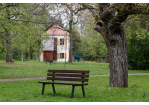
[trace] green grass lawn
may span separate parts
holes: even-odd
[[[70,97],[71,95],[71,91],[72,87],[67,85],[55,85],[56,93],[56,95],[54,95],[52,89],[52,85],[46,85],[44,95],[41,95],[42,86],[43,85],[38,83],[37,84],[38,80],[18,81],[10,82],[1,82],[0,85],[0,101],[3,102],[50,102],[144,102],[149,101],[149,84],[148,86],[149,75],[142,76],[138,75],[140,76],[129,76],[129,88],[120,88],[108,87],[109,77],[90,77],[89,80],[89,85],[85,86],[86,97],[83,97],[81,87],[75,87],[74,96],[75,97],[71,99]]]
[[[48,69],[57,69],[64,70],[64,63],[57,63],[54,65],[55,64],[50,65],[48,62],[47,64],[44,62],[28,61],[23,62],[19,61],[16,61],[15,64],[7,64],[3,61],[4,62],[0,62],[0,77],[1,79],[10,78],[18,78],[35,77],[45,77]],[[90,75],[95,75],[99,74],[97,75],[104,74],[109,74],[109,66],[108,68],[109,64],[107,63],[94,63],[90,62],[86,63],[85,62],[81,62],[79,63],[73,63],[71,64],[67,63],[66,66],[66,70],[90,70]]]
[[[5,61],[0,60],[0,79],[16,78],[20,78],[35,77],[45,77],[48,69],[57,69],[64,70],[64,63],[58,63],[50,65],[48,62],[47,64],[44,62],[28,61],[21,62],[23,61],[15,61],[15,63],[13,64],[6,64]],[[73,63],[71,64],[67,63],[66,66],[66,70],[90,70],[90,75],[100,75],[109,74],[110,72],[109,68],[109,64],[108,63],[104,63],[88,62],[82,62],[78,63]],[[149,70],[128,70],[129,74],[136,73],[149,73]]]
[[[0,102],[54,102],[148,102],[149,100],[149,86],[148,82],[149,78],[149,75],[129,75],[128,78],[129,88],[122,88],[108,87],[109,83],[109,77],[90,77],[89,80],[89,85],[85,86],[86,97],[83,97],[81,87],[75,87],[74,94],[74,98],[70,99],[72,86],[64,85],[55,85],[56,93],[56,95],[53,94],[52,87],[50,84],[45,86],[45,90],[44,95],[41,95],[42,84],[39,84],[38,81],[43,81],[41,80],[32,80],[24,81],[4,82],[0,82]],[[47,65],[45,62],[25,61],[26,62],[17,61],[13,64],[7,64],[3,61],[0,61],[0,79],[9,78],[16,78],[37,77],[45,77],[48,69],[59,69],[63,70],[64,68],[64,63],[58,63],[50,65],[49,62]],[[109,74],[109,64],[107,63],[85,62],[79,62],[81,63],[66,64],[66,69],[73,70],[90,70],[90,75],[98,75]],[[129,70],[129,74],[134,73],[149,73],[149,71],[137,70]]]

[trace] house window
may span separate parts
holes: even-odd
[[[64,59],[64,53],[60,53],[60,59]]]
[[[64,38],[62,39],[60,39],[60,45],[64,45]]]

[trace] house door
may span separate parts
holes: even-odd
[[[57,50],[54,50],[53,53],[53,60],[57,61]]]
[[[53,60],[53,52],[51,51],[44,51],[43,57],[45,62],[46,61],[48,60],[46,59],[50,59]]]

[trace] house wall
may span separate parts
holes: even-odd
[[[54,50],[54,39],[49,39],[51,40],[44,40],[42,41],[43,49],[43,50],[47,51],[45,50],[52,51]]]
[[[58,53],[57,58],[57,62],[65,62],[65,59],[60,59],[59,57],[61,56],[58,54],[62,53],[66,53],[66,62],[70,61],[69,60],[69,52],[70,40],[69,36],[64,36],[60,35],[62,36],[52,36],[53,38],[56,37],[58,41],[60,38],[65,38],[63,39],[68,41],[66,41],[67,43],[67,45],[61,45],[57,43],[60,43],[60,41],[56,43],[58,44],[57,47],[57,55]]]

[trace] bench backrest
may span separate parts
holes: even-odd
[[[83,83],[86,82],[88,82],[89,72],[89,70],[48,70],[47,76],[47,80],[52,80],[52,81],[56,80],[71,81],[79,81]]]

